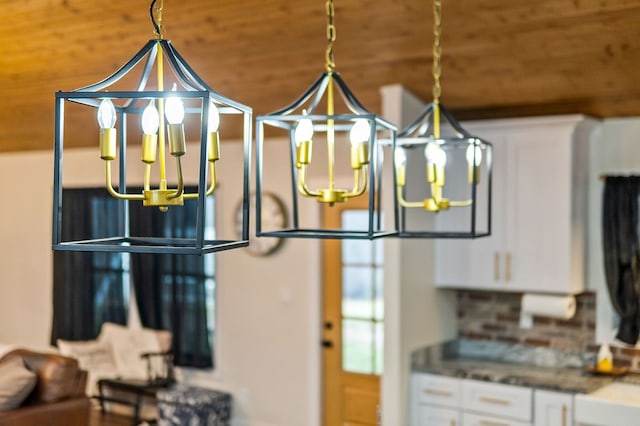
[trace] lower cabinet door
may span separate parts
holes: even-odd
[[[534,405],[535,409],[534,416],[534,426],[573,426],[574,422],[573,415],[573,395],[564,393],[536,390],[534,396],[535,401]]]
[[[446,408],[422,404],[418,407],[417,420],[417,424],[414,426],[462,426],[460,411],[452,408]]]
[[[466,426],[532,426],[532,424],[527,422],[523,422],[496,417],[480,414],[465,412],[463,414],[463,425]]]

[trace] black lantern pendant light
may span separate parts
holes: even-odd
[[[153,0],[149,11],[157,39],[148,41],[142,49],[120,69],[107,78],[95,84],[72,91],[56,93],[55,116],[55,142],[53,224],[53,250],[189,254],[204,254],[248,245],[249,177],[252,109],[221,95],[209,87],[186,62],[169,41],[162,37],[162,0]],[[100,142],[100,158],[104,160],[106,189],[120,204],[118,217],[111,218],[118,224],[114,235],[78,240],[62,240],[62,216],[71,213],[64,210],[62,191],[64,182],[63,159],[65,132],[65,106],[74,116],[97,117],[96,135]],[[237,180],[242,180],[242,229],[239,240],[208,240],[205,229],[213,211],[206,212],[206,198],[214,194],[217,182],[216,163],[225,159],[220,150],[218,127],[220,121],[232,115],[242,117],[241,123],[244,146],[244,159],[238,170]],[[191,236],[178,235],[130,236],[128,213],[129,202],[136,203],[165,212],[169,209],[180,208],[186,202],[197,203],[195,216],[196,229]],[[188,153],[184,133],[199,125],[192,138],[200,140],[199,169],[193,173],[199,177],[197,191],[190,193],[186,192],[183,174],[183,157]],[[128,191],[127,170],[127,152],[129,148],[140,148],[144,180],[143,190]],[[175,163],[173,174],[175,183],[170,182],[166,162],[166,149]],[[117,160],[119,170],[116,185],[112,183],[112,163]],[[188,117],[196,117],[192,126],[185,126],[184,121]],[[152,174],[155,167],[159,178],[153,183]],[[121,89],[128,84],[129,90]]]
[[[333,52],[336,35],[333,0],[327,0],[326,7],[328,21],[327,30],[326,70],[300,98],[285,108],[267,115],[258,116],[256,120],[257,161],[256,206],[256,236],[343,239],[371,239],[395,234],[397,230],[388,231],[384,230],[381,195],[382,191],[383,139],[387,141],[387,149],[393,150],[396,137],[396,128],[389,122],[365,109],[359,102],[336,71]],[[302,213],[302,204],[315,208],[319,203],[331,206],[346,203],[357,197],[368,197],[368,226],[354,228],[319,228]],[[283,166],[289,168],[291,200],[288,204],[291,226],[284,229],[273,227],[263,221],[263,211],[262,194],[269,191],[270,180]],[[278,162],[265,160],[265,128],[279,132],[288,147]],[[325,176],[320,179],[313,179],[314,172]],[[344,105],[337,105],[338,94]],[[347,177],[343,183],[339,179],[339,175]],[[387,191],[394,191],[393,185],[388,185]]]
[[[434,0],[433,91],[433,100],[413,123],[399,133],[394,155],[398,204],[400,205],[399,236],[403,238],[472,238],[491,235],[492,144],[466,131],[440,102],[441,52],[440,40],[441,26],[441,0]]]

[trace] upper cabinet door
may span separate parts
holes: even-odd
[[[485,128],[483,132],[472,132],[493,144],[492,227],[492,232],[490,236],[473,239],[446,239],[438,240],[436,244],[436,285],[443,287],[466,288],[482,287],[489,288],[502,286],[505,277],[503,272],[505,236],[503,227],[494,225],[504,222],[502,218],[505,200],[505,181],[504,174],[507,162],[506,139],[505,135]],[[436,219],[436,226],[441,226],[446,229],[452,227],[447,225],[447,221],[468,220],[464,215],[460,213],[461,209],[452,208],[448,211],[441,212]],[[477,205],[478,223],[486,220],[487,209],[485,205]],[[487,176],[481,176],[480,184],[486,184]]]
[[[508,237],[505,256],[510,269],[507,287],[514,290],[567,293],[571,288],[582,287],[583,283],[574,283],[571,271],[571,240],[574,234],[585,230],[585,223],[575,223],[581,230],[574,229],[571,216],[574,192],[587,190],[572,183],[573,127],[538,126],[516,131],[509,135],[508,148],[507,189],[508,198],[504,224]],[[589,165],[585,164],[584,171]]]
[[[439,240],[436,244],[436,285],[441,287],[558,293],[578,293],[584,290],[584,269],[586,246],[586,195],[587,191],[589,139],[596,122],[580,116],[559,116],[538,118],[499,120],[471,123],[467,128],[473,133],[494,143],[492,222],[492,235],[474,240]],[[441,212],[443,218],[450,212]]]

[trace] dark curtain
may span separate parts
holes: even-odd
[[[639,306],[640,286],[640,256],[638,242],[638,200],[640,185],[640,177],[607,177],[605,184],[603,198],[602,224],[603,252],[606,279],[610,297],[613,307],[620,317],[620,325],[616,338],[628,344],[635,345],[638,339],[640,331],[640,310]]]
[[[106,321],[125,324],[127,308],[123,286],[122,257],[116,253],[78,252],[54,251],[53,319],[51,343],[55,345],[57,339],[74,340],[94,339],[98,334],[102,323]],[[62,197],[64,212],[62,219],[62,237],[64,241],[103,237],[114,233],[118,224],[112,219],[117,217],[118,202],[103,189],[64,189]]]
[[[213,364],[211,337],[207,327],[207,300],[205,286],[204,256],[171,255],[161,254],[136,254],[131,256],[131,266],[138,309],[143,326],[156,329],[165,329],[171,331],[173,335],[172,349],[175,365],[202,368],[211,368]],[[164,213],[155,208],[144,207],[140,204],[130,203],[130,227],[132,236],[149,237],[159,237],[166,236],[195,238],[195,221],[197,205],[196,200],[186,200],[184,207],[170,209]],[[197,188],[188,188],[186,192],[195,192]]]

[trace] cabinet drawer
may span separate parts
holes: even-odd
[[[443,376],[427,374],[413,374],[413,392],[415,396],[415,401],[419,404],[429,404],[447,407],[456,408],[461,407],[461,379]]]
[[[540,390],[535,390],[534,395],[534,426],[573,426],[573,395],[571,394],[548,391]]]
[[[461,413],[458,409],[438,407],[429,405],[420,405],[418,411],[418,420],[416,426],[461,426]]]
[[[479,414],[463,412],[463,425],[466,426],[532,426],[532,424],[528,422],[523,422]]]
[[[518,386],[463,380],[463,405],[465,410],[502,417],[527,422],[531,422],[532,416],[532,389]]]

